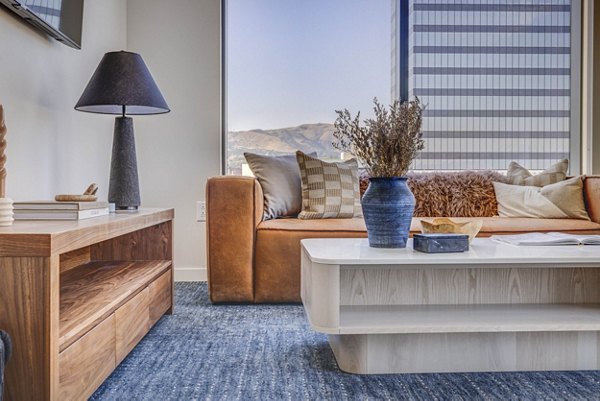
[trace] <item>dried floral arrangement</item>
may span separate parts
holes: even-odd
[[[364,120],[364,127],[360,123],[360,111],[353,119],[346,108],[342,111],[336,110],[338,116],[334,125],[335,129],[333,146],[337,149],[354,155],[361,163],[371,177],[390,177],[406,175],[412,162],[420,151],[424,149],[424,143],[421,130],[423,108],[418,98],[411,101],[396,101],[387,109],[374,98],[374,106],[375,118]]]

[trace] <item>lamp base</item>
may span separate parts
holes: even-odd
[[[138,210],[138,207],[124,207],[126,206],[117,207],[115,204],[115,211],[120,212],[134,212]]]
[[[115,121],[109,185],[108,197],[108,201],[115,204],[115,210],[137,210],[140,204],[140,197],[134,134],[132,117],[117,117]]]

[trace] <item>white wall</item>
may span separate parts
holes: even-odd
[[[91,181],[99,184],[99,197],[106,199],[114,120],[113,116],[76,112],[73,108],[104,52],[123,49],[139,52],[146,61],[172,111],[166,115],[134,117],[142,206],[174,207],[176,211],[175,232],[175,251],[176,277],[180,279],[202,279],[205,275],[205,224],[195,222],[195,201],[204,199],[204,187],[207,177],[220,173],[220,0],[173,0],[167,3],[157,0],[86,0],[84,10],[83,39],[82,50],[71,49],[40,33],[4,7],[0,7],[0,102],[5,108],[8,131],[7,195],[16,200],[52,198],[56,193],[83,191]]]
[[[82,50],[72,49],[44,35],[4,7],[0,7],[0,104],[4,105],[7,130],[7,195],[15,200],[38,199],[51,199],[56,193],[81,192],[92,182],[98,183],[100,197],[106,198],[113,128],[113,117],[77,112],[73,108],[103,54],[108,51],[124,49],[126,45],[126,4],[121,0],[85,1]]]
[[[127,44],[128,50],[140,53],[148,66],[172,111],[166,115],[134,117],[142,204],[146,206],[167,206],[175,208],[175,254],[176,280],[197,280],[206,278],[205,261],[205,223],[195,222],[195,202],[204,199],[204,188],[207,177],[220,174],[220,70],[220,0],[127,0]]]

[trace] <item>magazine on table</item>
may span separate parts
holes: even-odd
[[[491,239],[498,242],[503,243],[520,246],[540,246],[563,245],[600,245],[600,235],[582,234],[570,234],[557,232],[541,233],[535,232],[533,233],[506,235],[493,235]]]

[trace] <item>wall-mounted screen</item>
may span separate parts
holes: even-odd
[[[81,48],[83,10],[83,0],[0,0],[0,3],[5,5],[8,9],[14,12],[32,24],[60,42],[77,49]]]

